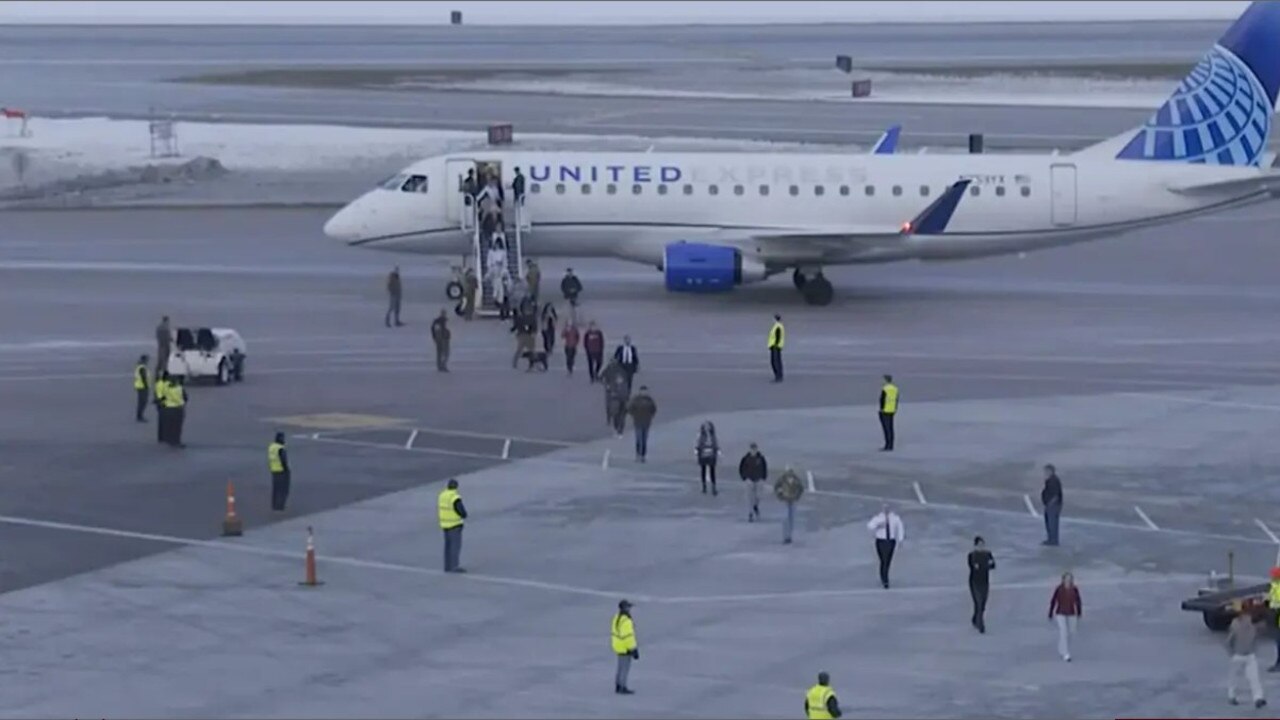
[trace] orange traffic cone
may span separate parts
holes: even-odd
[[[305,580],[299,583],[300,585],[312,587],[324,584],[317,579],[317,574],[316,557],[313,532],[310,526],[307,529],[308,533],[306,549],[305,564]]]
[[[237,537],[242,535],[243,530],[241,521],[236,512],[234,489],[232,481],[228,481],[226,491],[226,514],[223,523],[223,537]]]

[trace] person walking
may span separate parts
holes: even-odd
[[[1048,615],[1051,622],[1056,622],[1058,629],[1058,652],[1065,662],[1071,662],[1070,645],[1070,637],[1075,634],[1079,620],[1083,613],[1082,601],[1079,589],[1074,583],[1073,575],[1068,571],[1062,575],[1060,584],[1056,587],[1051,598]]]
[[[529,296],[536,302],[540,296],[540,290],[541,272],[537,263],[532,259],[526,260],[526,278],[528,285]]]
[[[573,268],[567,268],[565,276],[561,279],[560,288],[561,292],[564,298],[571,308],[576,307],[578,300],[583,288],[581,281],[574,273]]]
[[[882,506],[882,511],[871,518],[867,525],[873,535],[876,553],[879,560],[879,578],[885,590],[890,587],[890,568],[898,544],[903,541],[905,534],[905,528],[899,516],[891,510],[887,503]]]
[[[553,305],[548,302],[544,307],[542,314],[542,320],[541,337],[544,351],[549,357],[553,350],[556,338],[557,332],[556,322],[558,317]]]
[[[523,357],[529,359],[527,371],[531,371],[534,365],[532,358],[535,348],[536,320],[533,315],[526,313],[520,313],[515,317],[511,330],[516,336],[516,344],[512,362],[513,369],[517,367],[519,360]]]
[[[397,265],[388,275],[386,283],[386,288],[388,295],[388,307],[384,321],[386,327],[392,327],[393,318],[395,327],[404,326],[400,318],[402,290],[400,270]]]
[[[1235,615],[1229,627],[1225,643],[1229,657],[1228,681],[1227,686],[1228,702],[1232,705],[1238,705],[1237,688],[1240,674],[1245,677],[1250,689],[1255,708],[1261,708],[1267,705],[1260,680],[1256,649],[1258,632],[1257,621],[1251,612],[1245,608],[1240,601],[1235,601],[1232,606]]]
[[[444,572],[449,573],[466,573],[465,569],[460,566],[460,559],[463,530],[468,514],[458,490],[458,480],[450,479],[438,496],[438,520],[444,536]]]
[[[604,335],[595,322],[591,321],[583,338],[583,348],[587,359],[589,380],[592,384],[598,381],[602,369],[605,343]]]
[[[805,490],[804,484],[791,466],[787,466],[782,474],[774,484],[774,495],[785,504],[785,512],[783,520],[783,544],[792,544],[795,515],[795,507]]]
[[[895,433],[894,422],[898,406],[899,392],[897,387],[894,383],[891,375],[885,374],[883,378],[883,384],[879,398],[879,418],[884,438],[884,444],[881,451],[894,451]]]
[[[448,372],[448,362],[450,354],[451,336],[451,331],[448,326],[447,310],[441,309],[440,313],[433,321],[430,328],[430,332],[435,349],[437,370],[441,372]]]
[[[615,361],[611,361],[601,374],[601,379],[605,389],[605,393],[607,420],[617,436],[621,438],[625,429],[626,411],[629,403],[630,389],[626,381],[625,373],[619,364]]]
[[[188,398],[184,385],[184,378],[180,376],[169,381],[165,387],[164,405],[167,413],[166,441],[171,447],[182,448],[186,447],[182,440],[182,436],[185,419],[185,408]]]
[[[157,346],[156,359],[157,360],[155,372],[158,376],[162,370],[166,369],[170,354],[173,336],[170,324],[170,317],[165,315],[155,329],[155,337]]]
[[[479,284],[476,273],[475,268],[467,268],[464,274],[463,281],[464,294],[462,300],[462,313],[466,321],[470,321],[474,318],[474,314]]]
[[[969,571],[968,581],[973,605],[973,614],[970,622],[980,633],[985,633],[985,620],[984,615],[989,593],[989,573],[997,567],[993,555],[986,547],[984,539],[980,536],[975,536],[972,549],[967,556],[967,563]]]
[[[631,612],[632,604],[624,599],[618,603],[618,611],[612,619],[611,628],[611,647],[617,658],[615,678],[615,693],[626,695],[634,694],[628,686],[628,680],[631,662],[639,659],[638,644]]]
[[[759,503],[759,484],[767,480],[768,471],[766,458],[760,452],[756,443],[752,442],[747,452],[740,461],[738,470],[741,479],[745,484],[748,515],[748,521],[753,522],[760,518]]]
[[[831,720],[840,718],[842,714],[835,692],[830,686],[830,680],[828,672],[820,672],[817,679],[817,683],[806,692],[804,707],[806,716],[810,720]]]
[[[775,314],[773,324],[768,334],[767,345],[770,356],[770,361],[775,383],[783,382],[783,372],[782,353],[785,337],[785,331],[780,314]]]
[[[629,335],[625,335],[623,339],[623,343],[616,348],[614,354],[614,359],[620,364],[626,375],[626,382],[630,390],[635,376],[638,372],[640,362],[637,349],[633,346]]]
[[[285,443],[285,436],[283,432],[276,432],[273,442],[268,445],[268,462],[271,479],[272,490],[271,495],[271,507],[274,512],[284,512],[289,494],[291,482],[291,473]]]
[[[565,359],[567,374],[572,375],[574,370],[577,351],[580,341],[580,333],[576,322],[570,320],[565,326],[561,335],[564,346]]]
[[[1046,540],[1041,544],[1047,546],[1059,546],[1059,526],[1064,497],[1062,483],[1056,473],[1056,468],[1051,464],[1046,464],[1044,468],[1045,478],[1040,497],[1042,502],[1044,523],[1046,530]],[[1276,662],[1280,665],[1280,654]]]
[[[1270,623],[1275,637],[1276,651],[1276,661],[1267,671],[1272,672],[1280,672],[1280,566],[1276,566],[1271,569],[1267,600],[1267,606],[1270,612]]]
[[[647,444],[650,428],[657,411],[656,404],[650,395],[647,386],[642,385],[637,394],[629,401],[628,412],[632,419],[635,435],[637,461],[642,463],[646,462],[647,450]]]
[[[161,370],[158,374],[153,386],[154,401],[157,417],[157,443],[162,444],[167,442],[169,421],[169,414],[165,405],[170,377],[167,370]]]
[[[702,494],[707,494],[708,479],[710,480],[711,494],[714,496],[718,495],[716,480],[716,471],[720,452],[714,424],[706,420],[700,427],[698,440],[694,449],[700,470]]]
[[[145,410],[150,401],[151,393],[151,382],[149,374],[149,357],[144,353],[139,358],[133,372],[133,385],[136,397],[135,416],[136,422],[146,423]]]
[[[519,167],[515,167],[511,185],[513,193],[513,197],[516,204],[516,211],[518,215],[521,211],[524,203],[526,186],[526,180]]]

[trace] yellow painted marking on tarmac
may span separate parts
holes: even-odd
[[[411,419],[384,416],[344,413],[319,413],[270,418],[264,421],[294,426],[323,430],[348,430],[394,426],[409,422]]]

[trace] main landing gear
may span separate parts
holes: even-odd
[[[830,304],[834,297],[834,290],[832,285],[824,276],[820,270],[815,271],[812,276],[808,276],[798,267],[793,273],[793,283],[804,299],[807,304],[817,306],[825,306]]]

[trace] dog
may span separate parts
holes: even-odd
[[[540,350],[533,350],[531,351],[526,351],[523,355],[528,364],[527,371],[531,371],[536,367],[540,368],[541,373],[549,370],[548,363],[548,356],[547,352]]]

